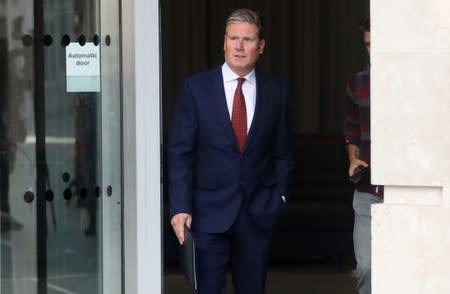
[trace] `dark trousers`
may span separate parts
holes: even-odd
[[[224,294],[226,286],[226,274],[229,263],[231,266],[233,285],[235,294],[264,294],[270,247],[272,236],[272,231],[261,231],[253,222],[244,208],[241,208],[239,213],[234,223],[230,229],[223,233],[215,234],[195,232],[195,236],[197,240],[197,250],[198,262],[197,262],[199,294]]]

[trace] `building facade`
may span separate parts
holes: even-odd
[[[160,0],[91,1],[81,0],[0,0],[0,177],[1,207],[1,293],[124,293],[128,294],[163,293],[162,222],[162,118]],[[373,293],[450,293],[449,264],[450,239],[446,233],[449,225],[450,187],[450,98],[447,89],[450,82],[450,21],[446,14],[450,7],[447,0],[381,1],[371,2],[372,36],[372,158],[373,182],[386,186],[384,204],[373,206]]]

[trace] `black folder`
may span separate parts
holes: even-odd
[[[184,242],[181,247],[180,253],[180,257],[182,269],[190,285],[194,291],[196,294],[198,289],[197,280],[196,257],[196,246],[195,239],[191,230],[185,225],[184,234]]]

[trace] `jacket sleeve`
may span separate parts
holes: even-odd
[[[294,163],[292,153],[292,140],[289,120],[286,89],[285,84],[281,84],[281,111],[280,115],[277,129],[274,150],[274,154],[275,168],[277,179],[278,185],[282,196],[288,197],[288,185],[289,177],[290,173],[294,167]]]
[[[344,136],[346,144],[352,144],[358,146],[360,145],[360,119],[359,104],[357,98],[355,94],[355,84],[354,80],[350,80],[347,84],[346,91],[346,110],[344,122]]]
[[[175,110],[173,111],[169,133],[168,160],[169,192],[170,208],[170,215],[179,213],[187,213],[192,214],[192,202],[194,166],[194,153],[196,146],[196,136],[198,123],[197,116],[197,111],[195,107],[194,99],[189,88],[189,80],[184,80],[176,98]]]

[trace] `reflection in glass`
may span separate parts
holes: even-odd
[[[104,28],[108,33],[119,31],[117,1],[100,4],[100,0],[36,0],[31,2],[23,0],[10,1],[0,0],[0,110],[1,277],[1,294],[84,293],[105,293],[104,283],[110,279],[117,281],[113,290],[108,289],[108,294],[121,293],[121,161],[120,136],[120,90],[114,88],[114,94],[99,92],[66,92],[66,47],[72,42],[78,42],[82,45],[92,42],[99,46],[101,15],[99,8],[116,11],[115,22]],[[108,58],[110,71],[106,65],[100,75],[109,77],[103,84],[120,85],[119,56],[116,51],[101,51]],[[103,198],[101,187],[114,186],[114,198]],[[112,162],[114,173],[104,171],[105,153],[108,162]],[[108,107],[108,116],[114,120],[113,124],[104,118],[105,107]],[[105,259],[110,266],[105,274]],[[43,8],[40,12],[33,7]]]

